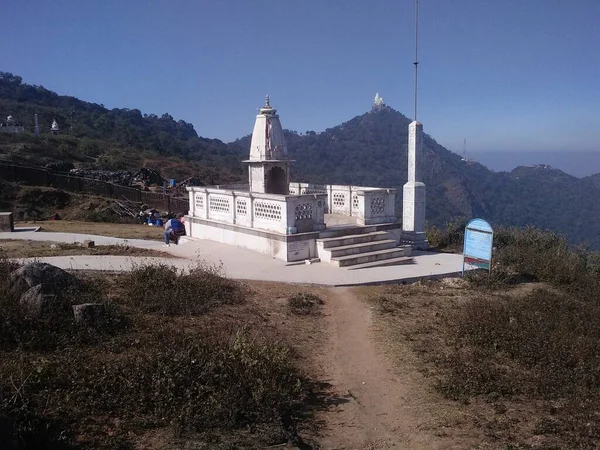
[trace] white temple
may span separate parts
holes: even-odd
[[[373,107],[375,110],[383,108],[385,105],[383,97],[380,96],[379,93],[376,93],[374,100]]]
[[[320,185],[290,182],[290,166],[285,139],[279,118],[268,97],[256,117],[248,158],[244,163],[248,166],[248,185],[189,187],[189,211],[185,221],[188,236],[192,238],[208,239],[257,251],[288,262],[318,259],[339,267],[357,268],[404,263],[412,250],[409,245],[400,245],[401,227],[396,219],[395,210],[396,189],[334,185]]]
[[[51,133],[55,135],[59,134],[59,128],[58,124],[54,118],[51,127]]]
[[[9,115],[6,120],[7,121],[0,122],[0,132],[12,134],[16,134],[20,133],[24,131],[24,126],[20,122],[16,121],[12,115]]]

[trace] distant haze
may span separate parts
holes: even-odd
[[[561,170],[571,175],[578,177],[583,177],[595,174],[600,172],[600,151],[596,152],[546,152],[540,151],[520,152],[498,151],[496,152],[475,152],[467,154],[467,158],[477,161],[494,171],[510,171],[518,166],[529,165],[545,164]]]

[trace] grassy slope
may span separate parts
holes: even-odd
[[[285,304],[275,307],[277,314],[269,318],[274,311],[273,300],[291,295],[289,286],[257,283],[243,285],[220,277],[214,268],[202,267],[185,276],[165,267],[142,268],[126,275],[80,274],[84,283],[68,300],[78,303],[91,299],[109,305],[109,313],[94,329],[77,327],[69,320],[50,319],[41,321],[23,318],[11,295],[7,295],[7,267],[0,262],[0,295],[4,313],[0,323],[0,419],[9,417],[27,448],[79,449],[150,448],[173,449],[186,447],[219,449],[238,448],[259,448],[288,441],[297,443],[312,432],[307,427],[311,407],[304,400],[311,391],[292,347],[318,334],[317,316],[297,317]],[[6,422],[1,422],[0,439],[8,443]],[[303,291],[318,293],[318,288],[307,288]]]

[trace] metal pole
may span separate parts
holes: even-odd
[[[415,49],[414,72],[414,120],[417,121],[417,109],[418,75],[418,16],[418,0],[415,0]]]

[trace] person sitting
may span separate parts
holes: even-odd
[[[167,221],[165,225],[164,238],[165,246],[170,246],[170,242],[172,239],[177,246],[180,239],[179,238],[186,235],[185,227],[181,221],[183,214],[178,214],[176,218],[173,218]]]

